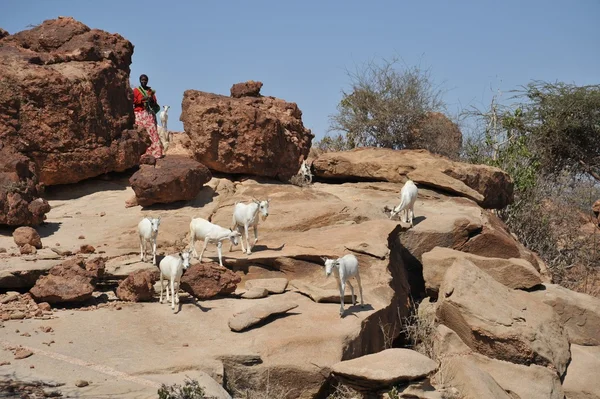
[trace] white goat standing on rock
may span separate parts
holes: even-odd
[[[145,259],[146,253],[147,243],[150,242],[152,247],[153,263],[156,266],[156,254],[157,240],[158,230],[160,223],[161,217],[156,218],[146,217],[139,222],[138,227],[138,231],[140,242],[140,255],[142,263]]]
[[[410,223],[411,227],[413,226],[414,210],[414,204],[416,201],[418,194],[418,190],[416,185],[412,180],[408,180],[404,185],[401,190],[400,195],[401,200],[400,204],[393,209],[390,214],[390,220],[399,213],[401,214],[401,221]],[[406,214],[406,218],[404,217]]]
[[[249,227],[252,226],[254,233],[254,241],[252,248],[255,246],[258,240],[258,233],[259,213],[261,214],[263,221],[268,217],[269,209],[270,199],[260,201],[256,199],[253,199],[252,203],[246,204],[237,201],[235,204],[232,221],[232,230],[237,229],[242,235],[241,245],[242,247],[242,251],[247,253],[249,256],[251,253],[251,248],[249,244]],[[247,249],[244,249],[244,239],[243,234],[245,234]],[[231,245],[229,250],[231,251],[233,245]]]
[[[164,280],[165,278],[169,279],[166,289],[166,300],[169,301],[169,286],[170,284],[171,296],[171,306],[174,311],[175,309],[175,304],[179,304],[179,289],[181,277],[184,269],[187,269],[190,265],[190,251],[186,251],[173,255],[166,255],[161,261],[159,266],[160,272],[161,289],[160,296],[160,303],[163,303],[163,298]]]
[[[218,252],[219,263],[222,267],[222,242],[228,239],[232,242],[233,245],[237,245],[239,238],[241,235],[238,231],[234,231],[214,224],[205,219],[199,218],[191,219],[190,226],[190,248],[193,252],[193,255],[197,257],[201,263],[203,254],[209,242],[216,243]],[[204,245],[199,257],[195,248],[195,239],[197,238],[204,241]]]
[[[168,111],[170,107],[169,105],[164,105],[163,110],[159,113],[159,117],[161,124],[158,128],[158,134],[163,146],[165,152],[168,148],[172,138],[168,130],[167,124],[168,120]]]
[[[344,306],[345,286],[347,283],[351,290],[352,300],[353,305],[356,305],[356,300],[353,287],[350,282],[349,279],[354,277],[358,284],[361,302],[361,306],[364,306],[362,287],[359,272],[359,267],[357,258],[351,254],[347,254],[342,257],[335,260],[326,258],[321,258],[324,259],[326,276],[329,277],[334,269],[335,271],[335,276],[338,282],[340,293],[341,304],[340,313],[340,318],[344,313]]]
[[[310,165],[305,161],[307,160],[303,160],[300,168],[298,174],[309,184],[313,183],[312,182],[312,174],[310,169]]]

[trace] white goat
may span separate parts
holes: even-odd
[[[190,248],[201,263],[203,254],[209,242],[216,243],[218,252],[219,263],[222,267],[222,242],[227,239],[231,241],[233,245],[237,245],[241,234],[237,231],[221,227],[206,220],[201,218],[196,218],[191,220],[190,225]],[[204,241],[204,245],[199,257],[195,248],[195,239],[197,238]]]
[[[187,269],[190,265],[190,251],[186,251],[173,255],[166,255],[161,261],[159,266],[160,272],[161,289],[160,296],[160,303],[163,303],[163,298],[164,280],[165,278],[169,279],[166,289],[166,300],[169,301],[169,286],[170,284],[171,296],[171,306],[174,311],[175,309],[175,304],[179,304],[179,289],[181,277],[184,269]]]
[[[171,134],[168,130],[167,124],[168,120],[168,111],[170,107],[169,105],[164,105],[163,110],[159,113],[159,117],[161,124],[157,129],[159,137],[165,151],[168,149],[169,145],[172,140]]]
[[[139,222],[138,227],[138,231],[140,242],[140,255],[142,263],[145,259],[146,253],[147,242],[150,242],[152,246],[153,264],[156,265],[156,251],[158,230],[160,223],[161,217],[156,218],[146,217]]]
[[[263,222],[268,217],[269,209],[270,199],[261,201],[254,199],[251,203],[247,204],[236,202],[235,204],[232,221],[232,230],[237,229],[242,235],[241,245],[242,247],[242,251],[247,253],[249,256],[251,253],[251,248],[249,244],[249,227],[252,226],[254,233],[254,241],[252,248],[254,247],[258,240],[258,235],[259,211],[262,216]],[[244,249],[244,232],[246,241],[247,249]],[[232,250],[233,245],[231,245],[229,250]]]
[[[305,161],[307,160],[303,160],[300,168],[298,174],[309,184],[313,183],[312,182],[312,174],[310,169],[310,165]]]
[[[353,305],[356,305],[356,300],[353,287],[348,279],[355,277],[358,284],[361,300],[361,306],[364,306],[362,287],[359,272],[359,267],[357,258],[351,254],[347,254],[342,257],[335,260],[326,258],[321,258],[324,259],[326,276],[329,277],[335,268],[335,276],[338,282],[340,293],[341,303],[340,316],[343,316],[344,312],[344,306],[345,286],[347,283],[351,290]]]
[[[412,180],[408,180],[404,185],[401,190],[400,195],[401,200],[400,204],[393,209],[390,214],[390,220],[399,213],[401,213],[401,221],[410,223],[411,227],[413,226],[414,210],[414,204],[417,198],[418,194],[418,190],[416,185]],[[403,216],[406,215],[406,218]]]

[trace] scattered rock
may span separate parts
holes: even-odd
[[[284,292],[287,287],[288,283],[288,278],[267,278],[265,279],[253,279],[245,281],[245,287],[248,291],[253,288],[263,288],[267,289],[268,293],[273,294],[280,294]]]
[[[85,387],[89,385],[89,382],[84,380],[78,380],[75,382],[75,386],[80,388]]]
[[[48,326],[40,326],[40,330],[45,333],[49,333],[54,331],[52,327]]]
[[[33,246],[29,244],[25,244],[20,247],[19,248],[21,254],[35,254],[37,253],[37,249]]]
[[[103,217],[107,214],[105,212],[101,212],[99,215],[101,217]]]
[[[61,256],[69,256],[73,255],[72,251],[59,249],[60,248],[51,248],[51,252],[52,251]]]
[[[159,276],[158,269],[141,269],[132,273],[120,283],[116,291],[117,297],[122,300],[134,302],[151,301],[154,295],[154,283],[158,280]]]
[[[20,227],[14,230],[13,234],[13,238],[16,244],[20,247],[26,244],[33,246],[37,249],[42,249],[42,244],[41,239],[38,232],[31,227],[25,226],[24,227]]]
[[[233,315],[233,317],[229,319],[228,325],[232,331],[240,332],[274,315],[284,313],[297,307],[297,304],[281,302],[272,302],[270,303],[260,303]]]
[[[92,245],[86,244],[80,246],[80,253],[86,254],[90,254],[95,252],[95,249]]]
[[[17,300],[19,297],[19,293],[12,291],[11,292],[7,292],[6,295],[0,298],[0,304],[4,304]]]
[[[7,252],[6,248],[2,247],[0,247],[0,253],[5,253]]]
[[[38,304],[39,309],[43,310],[44,311],[51,311],[51,307],[49,303],[45,302],[42,302]]]
[[[33,352],[29,350],[23,348],[19,348],[15,350],[14,355],[14,359],[18,360],[23,359],[24,359],[33,355]]]
[[[359,357],[351,360],[343,361],[333,365],[331,371],[333,376],[345,384],[360,391],[377,391],[386,388],[390,388],[394,385],[424,378],[437,369],[436,362],[413,350],[397,348],[391,348],[377,353]]]
[[[81,240],[85,239],[85,236],[84,235],[81,235],[77,238]]]
[[[8,361],[1,361],[0,364],[0,366],[9,365],[12,363]]]

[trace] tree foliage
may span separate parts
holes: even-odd
[[[433,83],[429,71],[414,67],[401,70],[395,68],[399,60],[393,59],[389,61],[384,59],[382,63],[370,62],[354,73],[348,73],[351,80],[351,87],[349,91],[344,91],[336,113],[330,117],[330,131],[344,132],[344,136],[338,135],[333,138],[326,138],[323,146],[344,149],[366,146],[370,146],[400,149],[408,147],[410,131],[425,118],[429,112],[440,111],[444,105],[441,99],[442,93]]]

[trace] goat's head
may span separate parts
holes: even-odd
[[[305,161],[307,160],[303,160],[299,171],[299,174],[306,176],[310,175],[310,165]]]
[[[164,112],[167,113],[168,113],[168,111],[170,107],[169,105],[164,105],[163,108]]]
[[[190,265],[191,253],[192,251],[190,250],[186,250],[188,251],[180,252],[179,255],[182,261],[183,267],[184,269],[188,269]]]
[[[239,231],[235,230],[232,230],[228,237],[233,244],[234,245],[238,245],[241,234]]]
[[[261,214],[263,222],[268,217],[269,213],[269,209],[270,199],[260,201],[256,199],[253,199],[254,203],[258,204],[258,210]]]
[[[328,278],[331,274],[333,270],[333,268],[339,266],[337,260],[325,258],[326,257],[322,257],[323,262],[324,260],[325,269],[325,273]]]
[[[153,234],[155,234],[159,231],[158,230],[160,224],[161,218],[160,216],[157,218],[153,218],[147,217],[151,224],[151,229]]]

